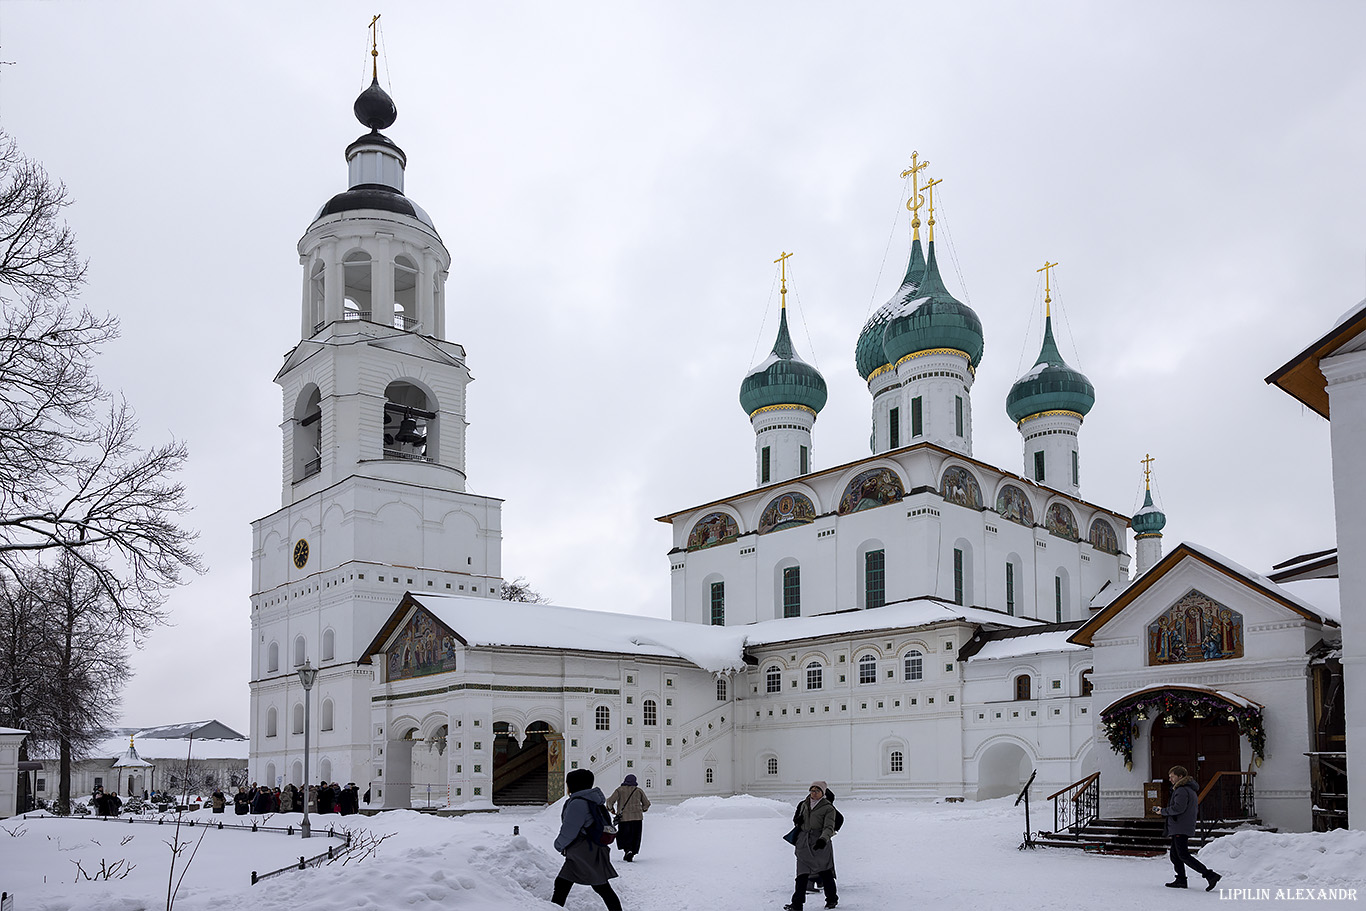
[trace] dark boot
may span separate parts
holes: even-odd
[[[1167,888],[1178,888],[1183,889],[1187,888],[1187,880],[1184,878],[1179,878],[1165,884]]]
[[[1210,891],[1214,890],[1221,879],[1221,875],[1212,871],[1209,871],[1204,875],[1207,882],[1206,891]]]

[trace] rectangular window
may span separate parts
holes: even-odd
[[[1072,468],[1072,483],[1074,487],[1079,487],[1079,459],[1078,452],[1074,450],[1071,454]]]
[[[761,451],[761,483],[765,484],[769,483],[771,474],[771,456],[770,447],[763,447]]]
[[[1015,588],[1014,563],[1007,561],[1005,568],[1006,604],[1007,613],[1012,616],[1015,614]]]
[[[1043,451],[1036,451],[1034,454],[1034,481],[1041,482],[1045,481],[1045,464]]]
[[[964,555],[961,549],[955,548],[953,560],[954,584],[954,600],[956,604],[962,605],[964,589],[963,582],[963,569]]]
[[[801,616],[800,603],[800,566],[784,568],[783,573],[783,614],[784,618],[793,617]]]
[[[711,625],[725,626],[724,603],[724,582],[716,582],[711,584],[710,593],[711,619]]]
[[[1063,607],[1062,578],[1059,576],[1055,576],[1055,616],[1056,622],[1063,622]]]
[[[803,445],[804,446],[800,446],[800,474],[804,475],[809,473],[809,451],[808,447]]]
[[[923,404],[922,397],[917,396],[912,399],[911,406],[911,430],[913,438],[923,436]]]
[[[885,550],[879,549],[865,553],[865,604],[867,608],[874,608],[884,606],[885,602]]]
[[[893,406],[889,413],[889,448],[894,449],[900,447],[899,408]]]
[[[955,396],[955,432],[958,437],[964,437],[964,402],[962,396]]]

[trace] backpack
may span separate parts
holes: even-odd
[[[834,831],[839,832],[844,822],[843,814],[837,809],[835,811]]]
[[[617,830],[609,818],[604,806],[586,798],[577,797],[572,799],[581,799],[589,806],[589,821],[586,827],[581,832],[582,837],[587,838],[590,844],[609,846],[615,841]]]

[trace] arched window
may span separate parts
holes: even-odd
[[[911,649],[904,655],[904,677],[905,681],[919,680],[923,679],[923,655],[918,649]]]
[[[437,443],[438,417],[437,404],[419,387],[409,382],[395,381],[386,388],[383,410],[383,452],[386,459],[433,461],[437,460]]]
[[[333,730],[334,722],[334,702],[330,699],[326,699],[321,702],[320,711],[319,729],[322,731],[329,731]]]
[[[305,724],[304,720],[305,712],[304,707],[302,703],[296,703],[293,709],[293,722],[292,733],[301,735],[304,731]]]
[[[705,783],[710,785],[714,783],[714,772],[713,768],[708,767],[705,771]]]
[[[269,707],[266,719],[266,737],[273,737],[277,736],[277,711],[275,707]]]
[[[279,653],[279,646],[277,642],[273,641],[268,645],[267,656],[267,668],[268,672],[278,672],[280,660]]]
[[[310,385],[304,390],[296,404],[293,441],[294,480],[299,481],[321,472],[322,439],[321,400],[319,388]]]
[[[865,655],[859,659],[859,684],[872,684],[876,683],[877,675],[877,666],[876,657],[872,655]]]
[[[266,785],[274,787],[276,783],[276,768],[274,763],[268,763],[265,769],[265,776],[264,781]]]
[[[1020,675],[1015,678],[1015,700],[1020,701],[1029,700],[1031,697],[1031,679],[1028,674]]]
[[[657,704],[655,700],[645,699],[642,705],[642,724],[645,726],[657,726]]]
[[[294,640],[294,667],[300,667],[305,663],[306,657],[306,643],[304,637],[301,635]]]
[[[728,697],[727,692],[728,691],[727,682],[724,678],[721,678],[716,681],[716,696],[718,701],[726,701]]]
[[[332,782],[332,765],[329,759],[324,758],[320,761],[319,768],[319,781]]]
[[[410,258],[404,255],[395,257],[393,268],[394,290],[394,303],[393,324],[395,328],[407,330],[416,329],[418,325],[417,306],[417,287],[418,271],[416,266]]]
[[[806,666],[807,690],[818,690],[822,688],[823,678],[821,662],[813,661]]]
[[[890,753],[889,760],[889,771],[892,773],[901,773],[904,769],[904,758],[903,753],[899,750],[895,750]]]
[[[291,782],[297,787],[301,787],[303,783],[303,774],[301,761],[296,760],[292,765],[291,770]]]
[[[598,706],[595,711],[595,729],[601,731],[610,730],[610,709],[606,706]]]
[[[1080,679],[1079,694],[1084,697],[1092,695],[1093,687],[1091,676],[1094,668],[1087,668],[1081,672]]]
[[[333,629],[328,629],[324,631],[322,639],[322,660],[330,661],[335,659],[335,635]]]
[[[1070,596],[1068,575],[1065,570],[1060,569],[1055,576],[1054,596],[1055,622],[1063,623],[1070,613]]]
[[[781,693],[781,671],[779,667],[775,665],[767,668],[765,675],[766,694]]]
[[[775,777],[778,773],[778,759],[775,757],[770,757],[767,761],[767,774]]]
[[[724,581],[714,581],[709,584],[710,624],[714,626],[725,626],[725,594]]]
[[[343,320],[372,320],[372,290],[371,257],[365,251],[357,250],[346,255],[343,265],[343,289],[344,305]]]

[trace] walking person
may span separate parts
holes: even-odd
[[[824,890],[826,901],[825,908],[834,909],[838,903],[835,880],[833,876],[834,859],[831,841],[835,831],[836,808],[825,796],[826,781],[814,781],[810,787],[807,798],[798,804],[794,818],[797,834],[794,850],[796,858],[796,872],[794,892],[790,903],[784,906],[784,911],[801,911],[804,905],[808,880],[813,876],[817,877]]]
[[[650,808],[650,801],[643,791],[639,789],[636,776],[628,773],[622,783],[606,801],[605,807],[616,816],[615,821],[618,829],[616,843],[624,852],[624,861],[631,862],[640,851],[643,822],[643,815]]]
[[[570,793],[562,809],[562,826],[553,846],[565,857],[565,862],[555,879],[552,903],[563,907],[572,887],[575,883],[589,885],[602,898],[608,911],[621,911],[622,904],[608,882],[618,875],[610,863],[610,846],[598,843],[590,834],[601,830],[594,822],[608,819],[604,797],[600,789],[593,786],[594,776],[589,769],[576,769],[566,774],[566,790]]]
[[[1176,873],[1175,880],[1164,885],[1170,888],[1188,888],[1187,877],[1185,867],[1189,867],[1204,877],[1207,883],[1206,891],[1213,891],[1222,876],[1210,870],[1193,857],[1189,848],[1189,838],[1195,835],[1195,825],[1198,812],[1198,791],[1195,783],[1184,766],[1173,766],[1168,773],[1172,791],[1167,808],[1153,805],[1152,810],[1164,816],[1164,834],[1170,837],[1170,858]]]
[[[807,889],[808,893],[819,893],[821,889],[820,879],[818,877],[808,879]],[[842,813],[836,807],[834,829],[837,835],[841,829],[844,821]],[[832,805],[836,802],[836,795],[828,786],[825,789],[825,795]],[[827,874],[827,878],[833,880],[837,877],[832,858],[832,865]],[[798,825],[800,821],[798,816],[794,814],[794,825]]]

